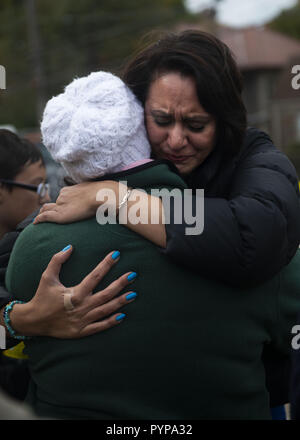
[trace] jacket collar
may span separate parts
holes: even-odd
[[[186,181],[189,187],[194,188],[201,188],[206,189],[212,182],[215,176],[219,175],[220,169],[224,162],[223,154],[222,149],[218,148],[212,151],[212,152],[200,166],[195,169],[188,177],[187,175]]]
[[[93,180],[97,181],[112,180],[126,182],[128,186],[137,187],[165,187],[175,187],[181,189],[187,188],[186,184],[180,175],[176,167],[169,160],[155,160],[145,164],[116,173],[106,175]]]

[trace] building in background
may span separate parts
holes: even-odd
[[[244,79],[244,99],[248,112],[248,121],[250,125],[260,128],[269,133],[277,146],[284,150],[290,145],[300,141],[300,91],[292,88],[292,67],[300,63],[300,41],[293,39],[281,34],[262,27],[255,27],[240,29],[234,29],[219,27],[217,31],[218,37],[228,45],[235,55]]]
[[[212,32],[228,45],[234,54],[244,79],[244,100],[248,113],[248,121],[249,125],[263,130],[270,134],[276,146],[283,150],[287,150],[290,145],[300,143],[300,91],[292,88],[292,66],[300,64],[300,41],[263,27],[235,28],[226,27],[216,23],[213,10],[208,10],[206,14],[206,20],[202,20],[199,24],[182,24],[176,28],[177,30],[192,29],[198,29]]]

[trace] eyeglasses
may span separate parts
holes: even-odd
[[[13,186],[19,187],[30,190],[36,192],[39,196],[41,198],[45,197],[47,193],[50,189],[50,184],[46,183],[40,183],[39,185],[23,184],[25,183],[16,182],[12,180],[4,179],[0,179],[0,183],[2,183]]]

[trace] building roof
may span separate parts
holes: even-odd
[[[241,70],[268,69],[280,69],[288,63],[290,59],[300,56],[300,41],[286,36],[280,33],[272,31],[263,27],[253,27],[236,29],[220,26],[217,29],[217,36],[230,47],[235,56]]]

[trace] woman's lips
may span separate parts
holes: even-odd
[[[169,155],[164,156],[169,160],[175,163],[180,163],[185,161],[192,157],[192,155],[183,155],[179,156]]]

